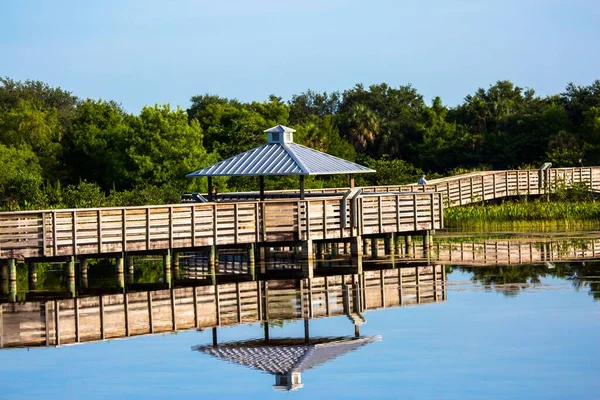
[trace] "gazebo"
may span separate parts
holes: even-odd
[[[210,191],[212,184],[212,177],[219,176],[258,176],[260,181],[260,199],[264,201],[264,176],[299,175],[300,198],[304,199],[305,194],[304,187],[305,176],[314,175],[323,175],[346,174],[350,175],[350,186],[354,187],[354,174],[361,173],[372,173],[376,171],[361,165],[294,143],[293,139],[294,129],[282,125],[278,125],[264,131],[268,136],[268,143],[201,169],[186,175],[186,177],[208,177],[209,201],[213,200]]]

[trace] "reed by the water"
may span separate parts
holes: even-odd
[[[571,201],[553,201],[549,202],[539,201],[525,201],[523,202],[506,202],[499,204],[483,204],[449,208],[444,209],[445,225],[450,228],[468,225],[523,222],[557,222],[580,223],[584,221],[600,221],[600,202],[588,201],[575,202]]]

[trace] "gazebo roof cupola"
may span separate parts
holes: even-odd
[[[268,143],[293,143],[293,134],[296,130],[282,125],[278,125],[264,131],[268,134]]]

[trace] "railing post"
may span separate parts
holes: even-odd
[[[417,194],[413,194],[413,206],[414,224],[414,230],[417,231],[418,229],[418,222],[417,203]]]

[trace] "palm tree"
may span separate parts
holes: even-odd
[[[370,109],[363,104],[357,103],[350,110],[348,138],[355,147],[357,151],[364,151],[368,145],[373,144],[377,135],[379,134],[380,124],[378,116]]]

